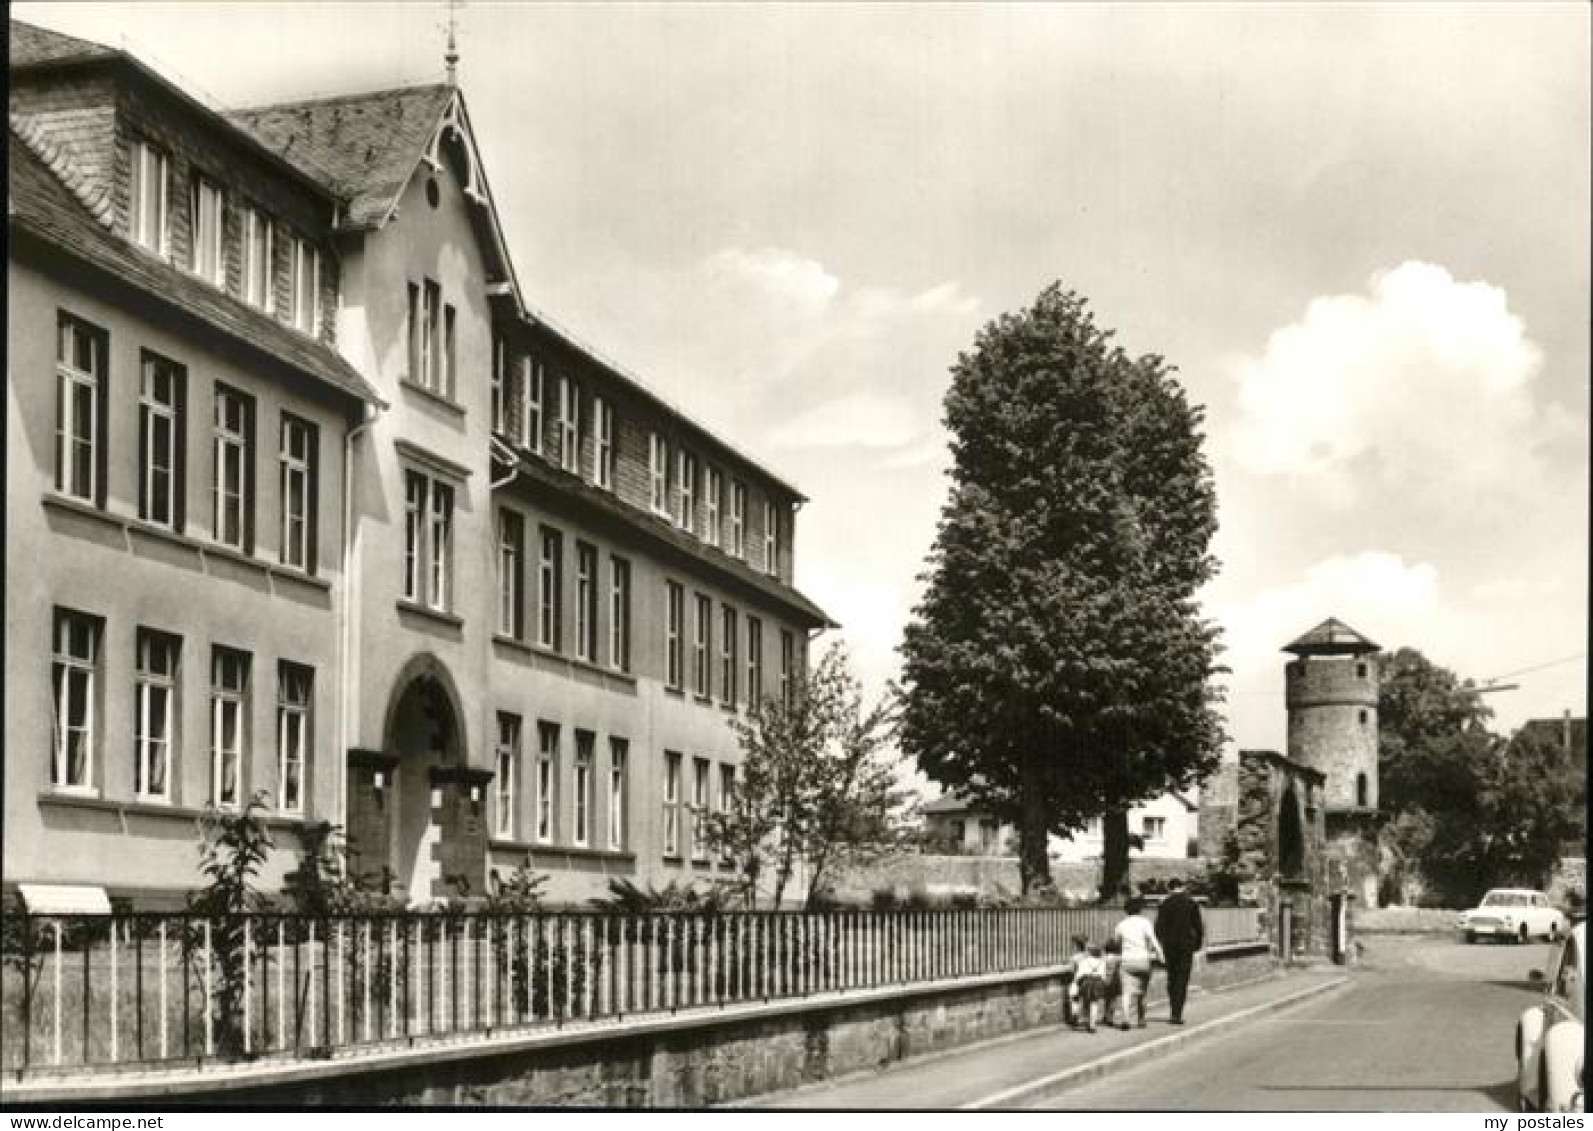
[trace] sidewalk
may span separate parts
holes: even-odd
[[[1014,1108],[1035,1093],[1058,1090],[1215,1034],[1272,1011],[1315,998],[1346,983],[1343,968],[1325,967],[1290,972],[1219,992],[1192,991],[1185,1012],[1185,1026],[1169,1025],[1165,999],[1152,1001],[1146,1030],[1100,1029],[1093,1035],[1059,1026],[1030,1031],[910,1060],[878,1071],[765,1096],[737,1106],[766,1108],[859,1110],[878,1109]]]

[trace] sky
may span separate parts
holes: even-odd
[[[1502,732],[1532,717],[1585,714],[1588,574],[1590,9],[1584,4],[1259,5],[523,5],[471,2],[459,9],[460,80],[526,300],[806,491],[797,527],[797,583],[831,612],[865,682],[876,691],[898,672],[897,646],[948,489],[941,409],[951,365],[987,321],[1028,303],[1054,279],[1081,293],[1129,352],[1165,355],[1206,415],[1206,450],[1217,477],[1221,572],[1202,594],[1205,612],[1224,628],[1228,735],[1236,747],[1285,749],[1281,646],[1333,615],[1386,648],[1408,646],[1478,682],[1531,668],[1489,699]],[[14,17],[126,48],[213,105],[229,107],[440,80],[445,4],[20,4]]]

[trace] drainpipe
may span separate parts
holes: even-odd
[[[358,539],[354,521],[355,481],[353,463],[356,442],[376,420],[385,403],[364,404],[361,422],[346,433],[343,454],[343,494],[342,557],[343,606],[338,627],[338,662],[339,686],[337,732],[337,823],[347,832],[347,754],[351,741],[350,729],[357,704],[357,684],[353,669],[360,587],[356,564],[358,553]],[[347,862],[340,856],[336,864],[341,875]]]

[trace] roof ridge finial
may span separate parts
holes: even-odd
[[[456,42],[457,12],[460,0],[447,0],[447,37],[445,55],[446,81],[448,86],[453,87],[457,86],[457,66],[460,57]]]

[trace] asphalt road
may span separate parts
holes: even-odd
[[[1547,944],[1467,946],[1457,941],[1404,937],[1372,938],[1350,985],[1316,1002],[1255,1021],[1171,1055],[1058,1094],[1027,1099],[1025,1107],[1079,1110],[1283,1110],[1473,1112],[1511,1110],[1515,1107],[1513,1035],[1517,1016],[1536,996],[1527,978],[1530,968],[1547,966]],[[1190,1022],[1201,1020],[1192,1002]]]

